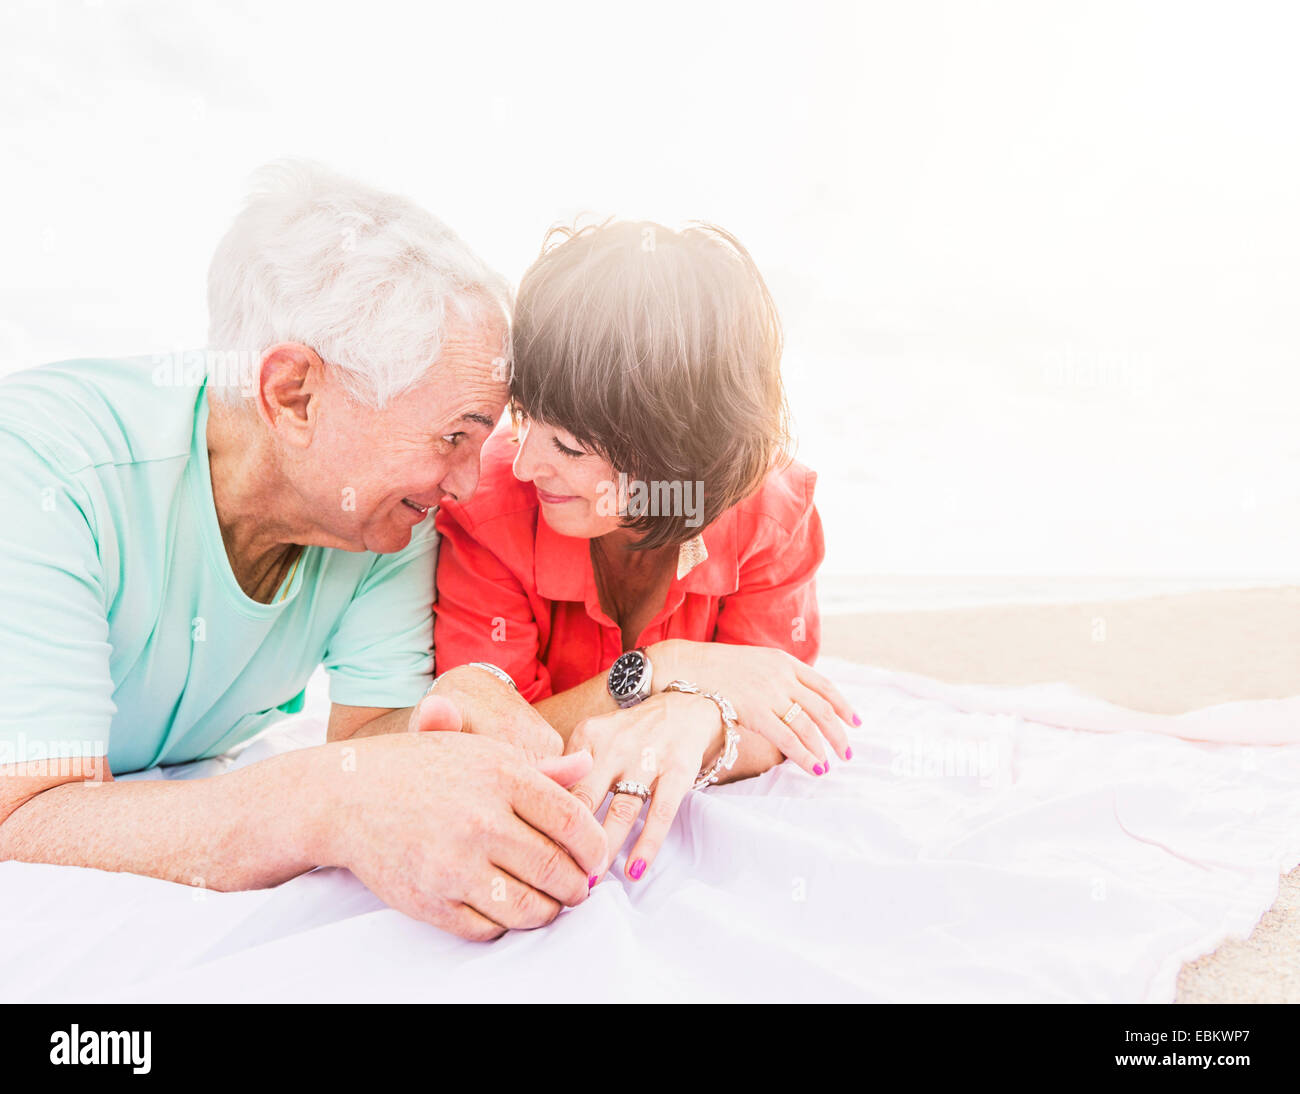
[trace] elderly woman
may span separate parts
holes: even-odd
[[[714,781],[758,773],[788,755],[816,777],[830,769],[824,741],[846,760],[851,757],[843,724],[857,719],[831,682],[812,669],[820,640],[814,575],[825,553],[811,470],[783,459],[786,437],[779,324],[773,302],[749,254],[731,235],[710,226],[675,232],[651,223],[616,223],[553,234],[520,285],[515,310],[513,390],[518,429],[496,433],[484,447],[482,489],[475,499],[450,501],[441,508],[435,643],[439,670],[479,660],[495,662],[565,737],[569,750],[590,749],[596,760],[591,774],[572,789],[593,811],[615,789],[605,825],[612,858],[625,841],[646,799],[654,802],[624,872],[639,880],[652,861],[687,791]]]
[[[468,665],[430,687],[434,538],[428,513],[444,496],[469,498],[479,478],[479,449],[507,403],[502,358],[508,297],[503,283],[445,225],[411,203],[305,165],[271,169],[217,250],[208,276],[212,340],[221,370],[147,360],[76,360],[11,375],[0,388],[0,596],[0,695],[0,857],[140,873],[215,889],[264,887],[319,865],[346,865],[394,907],[471,938],[492,938],[510,927],[539,925],[587,897],[591,873],[607,856],[597,822],[562,787],[589,769],[590,758],[559,760],[561,738],[491,673]],[[207,780],[114,783],[113,774],[214,756],[248,739],[300,703],[307,678],[323,663],[331,686],[330,741]],[[529,745],[534,756],[469,734],[407,732],[456,724]],[[248,363],[240,385],[208,381],[232,361]]]

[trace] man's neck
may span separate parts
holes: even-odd
[[[259,430],[253,428],[245,411],[210,400],[206,435],[213,499],[220,531],[233,574],[246,595],[256,601],[268,604],[298,558],[308,534],[305,523],[295,521],[294,494],[281,476]]]

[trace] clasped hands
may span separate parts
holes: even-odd
[[[715,701],[703,695],[659,691],[633,707],[580,720],[567,741],[512,688],[481,669],[465,665],[443,674],[411,716],[411,730],[460,730],[509,744],[562,786],[593,816],[621,782],[634,793],[614,793],[604,819],[605,855],[587,881],[594,886],[617,857],[648,800],[645,823],[623,866],[628,879],[639,881],[650,868],[699,772],[721,754],[725,741],[724,727]],[[828,679],[780,649],[675,641],[659,643],[652,649],[658,681],[689,675],[732,699],[746,736],[759,741],[738,776],[758,774],[785,756],[818,777],[829,772],[826,743],[845,761],[852,757],[844,724],[861,724],[842,695]]]
[[[484,671],[466,665],[441,675],[428,696],[412,711],[410,729],[415,732],[458,730],[493,739],[519,750],[529,762],[570,790],[571,795],[593,816],[620,782],[642,784],[650,793],[646,823],[626,863],[625,872],[631,880],[639,880],[652,863],[700,769],[720,753],[726,740],[717,707],[706,697],[673,692],[655,694],[634,707],[582,720],[567,741],[517,693]],[[587,880],[593,887],[613,863],[642,811],[643,799],[634,793],[614,793],[603,823],[607,854]]]

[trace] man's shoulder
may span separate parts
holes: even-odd
[[[92,358],[61,361],[19,371],[0,379],[0,430],[21,438],[72,475],[89,467],[140,463],[188,456],[201,382],[192,383],[156,358]]]

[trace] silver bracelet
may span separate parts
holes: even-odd
[[[506,684],[517,693],[518,689],[510,675],[496,665],[485,662],[470,662],[469,666],[485,670],[493,675]]]
[[[504,670],[490,663],[484,662],[469,662],[466,667],[474,667],[487,671],[509,686],[513,691],[519,692],[513,680]],[[440,677],[435,677],[426,694],[432,690]]]
[[[678,679],[665,686],[664,692],[672,691],[703,696],[713,701],[718,708],[724,727],[724,744],[719,756],[709,768],[702,770],[697,776],[692,788],[698,790],[717,782],[722,771],[732,769],[738,757],[739,743],[738,720],[734,707],[726,698],[716,693],[706,692],[690,682]]]

